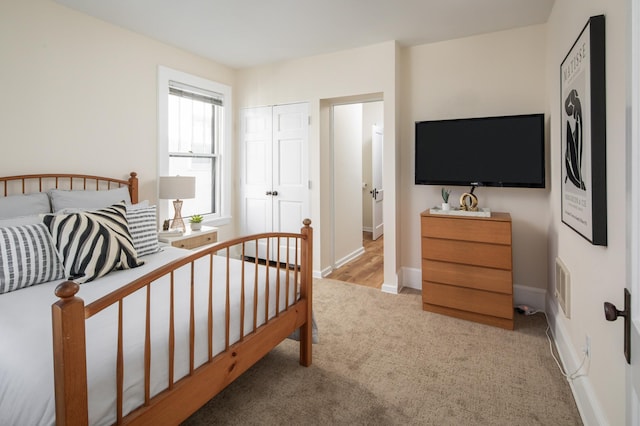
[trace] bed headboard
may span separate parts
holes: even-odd
[[[4,196],[40,192],[44,192],[50,189],[85,190],[107,190],[127,186],[130,194],[132,203],[138,203],[138,180],[136,172],[131,172],[130,176],[127,180],[89,175],[77,174],[35,174],[4,177],[0,177],[0,196]]]

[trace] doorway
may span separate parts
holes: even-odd
[[[333,212],[332,272],[327,277],[346,281],[381,288],[384,280],[383,234],[382,208],[384,197],[384,190],[382,186],[382,125],[384,117],[383,101],[376,100],[372,101],[334,104],[331,108],[331,120]]]

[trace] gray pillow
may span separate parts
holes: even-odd
[[[0,259],[4,259],[0,264],[0,294],[16,290],[33,285],[64,278],[64,269],[60,258],[47,227],[43,223],[16,227],[0,228]]]
[[[158,241],[156,211],[156,205],[150,207],[131,209],[127,209],[126,215],[129,228],[135,248],[139,257],[158,252],[160,250]]]
[[[48,197],[46,193],[35,193],[31,194],[27,194],[13,195],[4,197],[0,197],[0,219],[13,218],[23,216],[51,213],[51,208]]]
[[[42,223],[42,215],[37,214],[37,215],[20,216],[12,218],[0,219],[0,228],[21,226]]]
[[[121,187],[115,189],[102,191],[90,190],[66,190],[52,189],[48,191],[51,202],[52,212],[58,212],[64,209],[70,208],[89,209],[98,209],[108,207],[123,201],[127,204],[131,203],[129,191],[127,187]]]

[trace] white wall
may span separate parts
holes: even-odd
[[[310,105],[311,124],[310,129],[310,170],[312,189],[312,218],[315,231],[314,270],[327,272],[332,260],[331,249],[331,220],[333,216],[331,198],[330,108],[334,103],[359,102],[384,99],[384,123],[385,133],[384,154],[385,182],[385,188],[398,189],[395,171],[398,166],[396,129],[397,111],[396,97],[397,85],[397,47],[394,41],[380,44],[324,55],[316,56],[238,71],[236,82],[235,100],[237,108],[302,101],[308,101]],[[385,195],[385,222],[390,225],[385,227],[385,283],[395,290],[397,285],[398,251],[396,252],[398,191],[389,190]]]
[[[0,1],[0,78],[3,82],[3,100],[0,104],[0,126],[2,130],[0,166],[3,175],[51,172],[85,173],[126,178],[131,170],[139,173],[141,199],[156,200],[157,138],[157,66],[163,65],[228,85],[234,85],[234,70],[197,56],[114,26],[46,0]],[[220,239],[227,235],[224,228],[220,233]]]
[[[363,109],[361,104],[334,105],[333,112],[333,161],[334,223],[334,261],[339,267],[363,252],[362,227],[362,207],[361,189],[362,173]]]
[[[401,135],[401,164],[399,168],[401,185],[401,208],[399,218],[401,224],[400,253],[403,267],[417,272],[403,283],[420,289],[420,212],[441,203],[440,187],[414,185],[414,122],[425,120],[546,112],[545,80],[545,63],[546,31],[545,24],[523,28],[408,48],[403,51],[402,64],[403,69]],[[510,212],[513,223],[513,259],[514,285],[521,286],[543,293],[547,286],[547,231],[549,224],[549,189],[480,188],[475,191],[481,207],[487,207],[494,211]],[[470,187],[453,187],[452,200],[457,201],[461,194],[468,191]],[[538,308],[543,308],[544,300],[542,296]],[[553,154],[547,151],[547,158]]]
[[[554,334],[563,350],[563,358],[571,368],[581,360],[586,334],[591,337],[592,354],[586,377],[574,381],[573,386],[578,397],[578,403],[588,424],[601,424],[620,425],[625,423],[623,335],[622,322],[609,323],[604,320],[603,302],[610,301],[621,307],[626,279],[625,149],[626,39],[626,0],[556,0],[548,25],[546,70],[548,111],[552,117],[550,133],[552,153],[550,210],[552,215],[549,230],[549,266],[558,255],[567,266],[571,274],[571,319],[565,318],[553,297],[553,271],[549,267],[550,281],[548,303],[555,320]],[[590,17],[604,13],[606,22],[606,110],[608,247],[593,246],[561,221],[560,188],[561,153],[560,92],[559,69],[563,60]]]

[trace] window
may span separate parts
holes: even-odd
[[[194,176],[196,180],[196,198],[183,200],[182,214],[185,218],[195,214],[204,215],[206,224],[219,225],[229,222],[229,181],[231,118],[231,89],[227,86],[164,67],[159,67],[159,164],[158,171],[160,176]],[[159,200],[161,218],[171,217],[173,211],[169,200]]]

